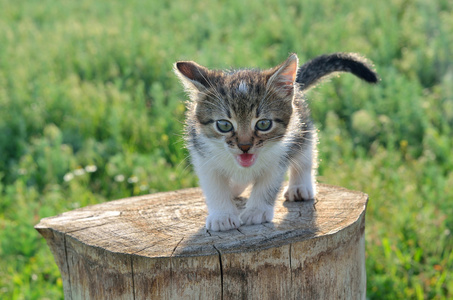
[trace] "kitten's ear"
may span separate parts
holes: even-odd
[[[267,83],[267,87],[276,89],[280,92],[285,96],[289,96],[293,94],[294,90],[294,85],[296,78],[298,67],[298,58],[296,54],[291,54],[285,62],[278,66],[270,70],[270,77]]]
[[[194,92],[194,88],[201,91],[209,87],[209,80],[208,82],[209,71],[208,69],[192,61],[181,61],[174,64],[174,70],[175,72],[181,80],[185,87],[189,92]]]

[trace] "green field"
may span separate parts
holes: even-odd
[[[283,61],[290,52],[296,52],[302,62],[321,54],[340,51],[362,53],[373,61],[382,80],[378,86],[370,86],[348,74],[335,78],[308,93],[320,137],[320,181],[366,192],[370,196],[366,221],[367,298],[372,299],[453,299],[453,4],[452,0],[318,1],[192,1],[184,0],[162,1],[43,1],[0,1],[0,299],[63,299],[62,282],[52,256],[45,242],[33,228],[40,219],[79,207],[124,197],[195,186],[197,181],[188,162],[181,137],[185,95],[171,68],[175,60],[189,59],[214,68],[243,67],[271,67]]]

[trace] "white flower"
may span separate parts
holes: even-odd
[[[74,170],[73,172],[75,176],[80,176],[85,174],[85,170],[81,168]]]
[[[92,173],[97,171],[97,166],[95,165],[88,165],[85,167],[85,171],[88,173]]]
[[[116,182],[123,182],[125,180],[125,176],[121,174],[119,174],[115,176],[114,179]]]
[[[74,174],[72,173],[66,173],[63,178],[65,182],[69,182],[70,181],[74,178]]]
[[[128,183],[132,183],[130,184],[138,182],[138,177],[136,176],[131,176],[128,180],[127,179]]]

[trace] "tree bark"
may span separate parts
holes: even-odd
[[[281,196],[276,203],[274,222],[244,227],[225,232],[212,232],[205,229],[206,208],[201,190],[195,188],[117,200],[70,211],[54,217],[45,218],[35,227],[46,240],[60,269],[66,299],[365,299],[366,287],[364,230],[367,194],[319,184],[317,200],[302,202],[286,202]],[[236,201],[239,207],[243,206],[245,199],[241,198]]]

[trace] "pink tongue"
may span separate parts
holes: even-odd
[[[253,165],[255,161],[255,155],[253,154],[249,154],[245,153],[237,156],[237,159],[240,165],[244,167],[249,167]]]

